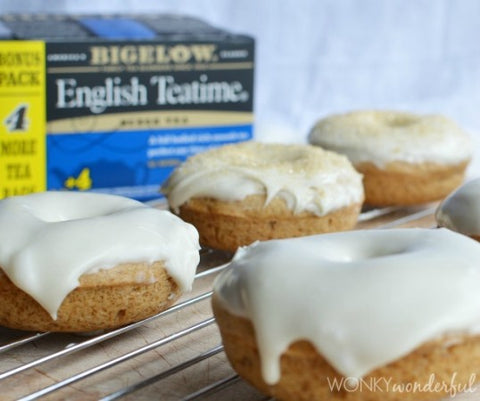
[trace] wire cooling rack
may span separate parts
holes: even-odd
[[[157,315],[144,320],[109,332],[80,335],[49,333],[26,333],[0,328],[0,400],[117,400],[203,400],[256,401],[273,400],[256,391],[236,375],[227,362],[211,310],[210,305],[212,282],[219,273],[228,266],[232,254],[211,250],[202,250],[200,265],[194,283],[193,291],[182,298],[176,305]],[[434,227],[433,213],[436,205],[430,204],[421,207],[411,208],[388,208],[365,211],[360,216],[358,228]]]

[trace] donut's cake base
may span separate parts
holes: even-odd
[[[298,341],[291,345],[281,358],[281,379],[277,384],[270,386],[263,381],[261,373],[259,356],[253,326],[249,320],[231,314],[223,308],[218,300],[214,297],[213,302],[214,313],[220,330],[226,354],[233,367],[240,376],[264,393],[281,401],[412,401],[439,400],[449,395],[452,385],[458,391],[472,390],[473,381],[480,377],[480,337],[463,338],[461,342],[429,342],[401,359],[375,370],[361,380],[361,386],[353,387],[345,385],[335,388],[333,382],[342,383],[343,377],[306,341]],[[405,386],[403,391],[396,385]],[[417,385],[417,391],[412,390]]]
[[[175,282],[167,273],[162,262],[156,262],[152,265],[144,264],[123,264],[110,269],[102,270],[96,273],[82,275],[79,280],[81,285],[67,295],[58,312],[58,317],[55,321],[34,299],[13,284],[0,269],[0,325],[14,329],[40,331],[83,332],[115,328],[129,323],[143,319],[160,312],[172,304],[179,296],[179,290]]]
[[[387,165],[383,170],[370,163],[355,164],[355,168],[364,176],[365,203],[374,206],[412,205],[436,201],[442,199],[455,189],[462,184],[468,161],[454,165],[442,165],[430,163],[416,164],[411,164],[403,162],[394,162]]]
[[[222,250],[235,251],[238,247],[248,245],[257,240],[264,240],[295,237],[353,229],[356,224],[361,208],[361,204],[354,204],[329,213],[323,216],[318,216],[311,213],[303,212],[296,214],[289,210],[282,199],[275,198],[265,207],[265,195],[252,195],[241,201],[228,202],[209,198],[193,198],[179,208],[179,216],[185,221],[194,225],[199,232],[201,245]]]

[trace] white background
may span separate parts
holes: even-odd
[[[257,41],[255,89],[256,135],[258,139],[288,142],[304,142],[310,128],[315,120],[327,114],[355,109],[385,108],[406,110],[423,113],[443,113],[454,119],[472,134],[477,145],[480,144],[480,0],[212,0],[175,0],[164,1],[142,0],[100,0],[92,1],[70,0],[47,1],[35,0],[0,0],[0,13],[11,12],[172,12],[198,16],[217,26],[233,31],[253,35]]]

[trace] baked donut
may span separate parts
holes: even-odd
[[[309,134],[309,143],[347,155],[357,170],[364,175],[365,203],[374,206],[403,205],[421,204],[442,199],[463,182],[465,170],[471,158],[471,144],[469,138],[453,121],[438,115],[417,115],[403,112],[387,111],[356,111],[349,113],[329,116],[318,121]]]
[[[113,328],[148,317],[165,309],[177,299],[183,290],[190,290],[199,258],[198,234],[194,227],[182,221],[170,212],[152,208],[131,199],[110,195],[73,192],[46,192],[8,198],[0,200],[0,312],[0,325],[21,330],[82,332]]]
[[[257,240],[302,236],[318,233],[351,229],[355,225],[363,200],[363,190],[360,176],[349,163],[346,157],[308,145],[292,145],[246,142],[213,149],[193,156],[175,170],[163,188],[171,209],[186,221],[192,223],[199,231],[201,243],[205,246],[223,250],[234,251],[240,246],[247,245]]]
[[[435,215],[436,220],[439,226],[467,235],[480,242],[480,178],[476,178],[464,184],[443,200],[437,209]]]
[[[446,229],[394,229],[390,230],[364,230],[318,235],[308,237],[260,242],[238,250],[229,268],[215,280],[212,303],[227,357],[238,374],[262,391],[278,400],[317,401],[401,401],[438,400],[453,391],[470,390],[480,375],[480,291],[480,248],[475,241]],[[451,388],[453,382],[462,387]]]

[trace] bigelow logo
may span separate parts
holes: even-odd
[[[129,65],[138,64],[142,65],[153,64],[167,64],[172,63],[176,64],[191,63],[202,63],[219,61],[216,54],[217,46],[214,44],[186,44],[164,45],[130,45],[126,45],[90,46],[90,65]]]

